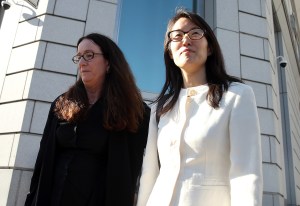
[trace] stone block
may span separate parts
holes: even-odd
[[[46,44],[45,42],[33,42],[33,43],[21,46],[13,49],[12,52],[8,67],[7,74],[23,71],[33,69],[40,69],[42,68],[43,60],[45,54]]]
[[[258,113],[260,125],[261,133],[267,135],[271,135],[276,136],[275,121],[274,112],[271,110],[266,109],[258,108]]]
[[[117,11],[117,5],[115,4],[110,3],[102,1],[91,1],[88,12],[87,21],[85,30],[85,34],[92,33],[90,32],[95,32],[103,34],[113,39],[114,39],[115,35],[115,26]]]
[[[261,59],[264,59],[265,56],[264,51],[264,42],[262,38],[244,34],[240,34],[240,44],[241,54],[243,55]]]
[[[26,86],[24,90],[24,99],[28,98],[38,100],[51,102],[59,95],[66,91],[70,86],[74,84],[76,80],[76,76],[67,75],[37,70],[33,71],[30,71],[27,79]]]
[[[263,194],[263,198],[262,205],[265,206],[274,206],[273,201],[273,196],[270,194]]]
[[[24,205],[26,198],[27,194],[29,191],[30,181],[31,183],[32,172],[30,171],[22,171],[21,176],[18,192],[18,197],[16,202],[16,206],[24,206]]]
[[[35,102],[32,119],[30,130],[31,133],[39,134],[43,134],[43,131],[45,126],[49,111],[50,107],[50,103],[39,102]]]
[[[263,171],[264,191],[266,192],[282,194],[283,195],[284,186],[283,183],[283,172],[277,165],[273,164],[264,163],[263,166]]]
[[[12,151],[10,158],[9,166],[12,167],[22,168],[29,169],[33,169],[36,159],[40,144],[41,136],[35,135],[24,134],[20,133],[22,134],[16,134],[14,138],[14,141]]]
[[[238,8],[238,1],[234,0],[224,0],[220,1],[215,1],[216,11],[216,23],[215,21],[216,27],[221,28],[232,31],[238,32],[239,28],[238,21],[239,21]]]
[[[11,169],[0,169],[0,183],[1,181],[0,188],[0,205],[3,206],[7,206],[9,193],[13,170]]]
[[[9,163],[9,159],[10,157],[13,144],[14,136],[13,134],[9,134],[5,135],[0,135],[0,167],[8,167]]]
[[[265,162],[271,162],[271,157],[270,153],[271,155],[270,148],[270,140],[269,136],[263,135],[261,135],[261,139],[262,155],[262,161]]]
[[[85,21],[86,19],[88,7],[90,1],[74,0],[57,0],[54,12],[55,15],[66,17],[74,19],[79,19],[77,20]]]
[[[30,19],[30,20],[19,23],[15,38],[14,47],[16,47],[25,44],[31,43],[35,41],[36,40],[36,36],[38,29],[41,25],[40,26],[41,22],[40,17],[35,17],[37,18]]]
[[[248,80],[252,80],[257,82],[261,82],[267,84],[271,84],[272,82],[272,70],[270,66],[270,63],[266,61],[248,57],[242,56],[241,59],[241,66],[242,78]]]
[[[216,29],[216,35],[218,39],[223,54],[227,72],[231,75],[238,77],[241,77],[240,64],[240,53],[239,34],[236,32],[230,31],[222,29]]]
[[[247,13],[239,12],[239,27],[241,32],[264,38],[268,38],[268,32],[267,21],[265,18],[253,15]]]
[[[85,23],[81,21],[78,21],[71,19],[48,15],[40,16],[40,20],[37,28],[38,28],[36,35],[36,40],[40,40],[59,43],[72,46],[76,45],[78,38],[82,36],[85,29]]]
[[[245,11],[243,12],[254,14],[258,16],[261,16],[262,15],[261,0],[250,0],[252,1],[246,0],[239,0],[239,10],[241,11]]]
[[[77,65],[76,65],[72,62],[72,58],[76,53],[76,49],[75,45],[74,47],[58,44],[51,43],[47,43],[47,45],[43,66],[43,70],[52,71],[60,73],[70,74],[73,75],[77,75],[78,71]]]
[[[267,92],[267,85],[262,83],[258,83],[249,81],[245,81],[246,84],[252,87],[253,90],[255,95],[256,103],[258,107],[268,107]]]
[[[0,133],[4,133],[21,132],[21,131],[25,132],[29,132],[33,109],[33,105],[34,105],[32,101],[19,101],[21,102],[17,102],[6,104],[2,104],[0,108],[0,123],[1,121],[0,128]]]
[[[21,72],[23,73],[19,73],[12,75],[6,76],[3,87],[2,93],[0,98],[0,102],[6,102],[11,101],[22,100],[23,96],[24,88],[26,84],[27,72]]]

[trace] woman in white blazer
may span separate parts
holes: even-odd
[[[226,73],[221,49],[213,32],[209,26],[201,17],[196,14],[180,9],[169,22],[165,39],[164,50],[164,55],[166,67],[166,79],[163,89],[152,108],[149,127],[148,140],[144,158],[137,205],[142,206],[262,206],[262,167],[260,133],[259,124],[255,99],[252,89],[234,77],[230,76]]]

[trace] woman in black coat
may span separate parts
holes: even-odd
[[[110,206],[133,206],[137,180],[141,169],[144,150],[147,140],[149,117],[150,109],[143,101],[129,66],[122,52],[116,44],[109,38],[100,34],[93,33],[79,39],[77,45],[77,53],[72,59],[78,66],[80,77],[76,83],[65,93],[61,95],[52,103],[44,131],[31,182],[30,189],[24,206],[87,206],[101,205]]]

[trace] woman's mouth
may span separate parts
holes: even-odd
[[[189,53],[193,51],[187,48],[185,48],[181,50],[180,54],[185,53]]]

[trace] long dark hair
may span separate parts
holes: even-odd
[[[178,98],[180,91],[183,86],[183,79],[180,68],[176,66],[173,59],[170,56],[170,52],[169,45],[171,41],[168,36],[169,30],[170,32],[174,25],[180,18],[186,18],[198,26],[202,29],[206,31],[205,34],[211,53],[208,57],[205,64],[206,68],[206,76],[209,89],[206,99],[211,106],[216,109],[219,107],[219,103],[221,100],[223,93],[228,90],[228,88],[231,82],[242,82],[241,80],[235,77],[231,76],[226,73],[223,55],[218,42],[211,28],[198,14],[186,11],[185,9],[179,8],[174,17],[170,19],[168,24],[164,42],[164,57],[166,72],[166,79],[163,87],[161,92],[157,98],[153,103],[157,103],[157,115],[159,116],[167,112],[172,109],[176,102]]]
[[[103,35],[96,33],[92,33],[80,38],[77,43],[77,47],[85,39],[91,40],[100,47],[104,55],[104,58],[108,61],[110,66],[109,71],[106,76],[102,91],[101,97],[103,101],[104,108],[103,125],[106,129],[119,131],[125,129],[133,132],[136,131],[143,116],[144,111],[143,100],[139,90],[135,84],[135,80],[129,65],[125,58],[123,53],[117,45],[109,38]],[[69,88],[70,89],[57,100],[55,109],[57,116],[61,119],[71,122],[77,122],[85,118],[89,105],[87,94],[81,78],[79,78],[75,84]]]

